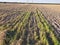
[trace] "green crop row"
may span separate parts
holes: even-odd
[[[28,19],[30,14],[30,12],[26,12],[23,17],[19,17],[19,18],[23,18],[22,21],[20,19],[19,22],[16,23],[16,25],[14,25],[14,27],[9,30],[11,31],[7,31],[9,32],[5,34],[7,34],[6,39],[6,41],[4,41],[9,43],[6,45],[10,45],[15,41],[16,41],[18,37],[17,38],[18,34],[21,35],[19,34],[24,32],[19,32],[22,30],[20,30],[22,26],[26,25]],[[10,33],[10,34],[9,35],[9,33]],[[12,35],[13,35],[13,36],[12,37]],[[8,42],[8,41],[9,41],[10,42]]]
[[[57,39],[53,31],[53,29],[50,27],[50,25],[48,24],[48,21],[44,18],[42,14],[39,10],[37,10],[37,14],[36,14],[37,20],[39,20],[38,24],[37,24],[41,31],[42,30],[43,32],[40,33],[41,34],[42,33],[45,39],[45,42],[46,44],[45,45],[50,45],[48,42],[48,41],[50,41],[50,40],[47,40],[47,37],[46,36],[47,34],[50,34],[48,35],[50,39],[50,37],[54,45],[60,45],[60,42]],[[40,36],[42,38],[42,36]],[[46,34],[46,33],[48,33]],[[50,42],[50,43],[52,43]],[[37,16],[38,15],[38,16]],[[44,33],[43,32],[44,32]],[[42,40],[43,41],[43,40]]]
[[[42,13],[41,13],[39,9],[36,9],[36,11],[33,12],[33,11],[30,12],[31,11],[23,12],[23,13],[21,13],[20,15],[17,15],[17,17],[16,18],[12,20],[12,18],[9,20],[9,23],[7,23],[6,25],[3,26],[2,24],[1,29],[6,29],[9,28],[9,30],[7,30],[5,39],[4,39],[3,45],[18,45],[18,41],[20,45],[60,45],[60,41],[58,41],[57,37],[55,36],[53,27],[52,28],[48,21],[45,18]],[[12,21],[11,21],[12,20]],[[11,22],[11,23],[10,23]]]

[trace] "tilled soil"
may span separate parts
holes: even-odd
[[[0,45],[60,45],[60,17],[59,19],[60,15],[60,11],[59,13],[60,9],[60,7],[59,9],[60,5],[50,5],[36,4],[0,4]],[[39,14],[37,10],[39,10],[40,13]],[[40,16],[41,12],[43,16]],[[45,18],[47,21],[47,22],[44,20]],[[48,28],[50,27],[53,29]],[[45,38],[45,42],[44,40]],[[47,26],[49,27],[46,27]],[[52,31],[49,31],[50,30]]]

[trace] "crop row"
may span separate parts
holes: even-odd
[[[11,17],[9,21],[5,24],[1,26],[0,27],[0,28],[2,31],[8,29],[8,28],[10,29],[5,32],[6,36],[3,38],[5,38],[2,45],[60,45],[60,41],[59,40],[56,36],[54,32],[53,26],[52,28],[51,26],[47,20],[45,18],[39,9],[36,9],[36,11],[33,11],[29,12],[31,11],[27,11],[17,14],[15,12],[15,14],[14,13],[12,16],[15,17],[13,15],[14,15],[16,14],[17,16],[13,19],[12,17]]]

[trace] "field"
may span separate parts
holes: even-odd
[[[6,4],[8,3],[3,4],[5,3],[0,3],[0,45],[60,45],[60,5],[53,5],[39,4],[8,4],[10,3]]]

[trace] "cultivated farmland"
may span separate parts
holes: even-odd
[[[59,9],[60,5],[51,5],[37,4],[9,4],[7,3],[3,4],[5,3],[0,3],[0,45],[60,45],[60,7]]]

